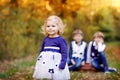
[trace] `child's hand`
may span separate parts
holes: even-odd
[[[71,58],[71,62],[74,66],[75,63],[76,62],[72,59]]]
[[[85,61],[82,61],[82,65],[85,65]]]
[[[104,40],[101,38],[99,41],[99,42],[104,43]]]
[[[92,64],[90,63],[86,63],[87,65],[92,66]]]
[[[94,40],[98,46],[98,43],[104,43],[104,42],[103,38],[95,38]]]

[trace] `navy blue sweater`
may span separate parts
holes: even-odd
[[[67,54],[68,49],[67,48],[67,44],[65,40],[65,39],[60,36],[59,37],[49,38],[51,37],[46,37],[44,38],[40,52],[44,51],[44,47],[50,46],[53,47],[59,47],[60,49],[59,53],[60,51],[61,54],[62,59],[61,57],[61,63],[59,64],[59,68],[62,69],[64,69],[66,64],[67,58],[67,56],[68,52]]]

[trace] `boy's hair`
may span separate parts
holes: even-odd
[[[95,38],[96,37],[103,38],[104,40],[104,34],[103,33],[99,31],[100,32],[96,32],[93,37]]]
[[[75,29],[72,34],[72,36],[75,36],[77,34],[81,34],[79,35],[83,36],[83,32],[79,29]]]
[[[58,34],[61,35],[63,34],[65,25],[63,23],[60,17],[53,15],[51,16],[49,16],[42,27],[43,33],[46,35],[48,35],[47,31],[46,33],[47,21],[52,21],[57,25],[58,29]]]

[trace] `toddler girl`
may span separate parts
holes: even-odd
[[[67,58],[67,44],[64,38],[61,37],[63,36],[61,36],[63,32],[64,26],[64,25],[61,19],[57,16],[52,16],[48,17],[43,27],[43,32],[44,32],[46,36],[43,41],[38,59],[36,63],[35,70],[33,76],[34,78],[38,79],[42,79],[59,80],[69,80],[70,78],[70,74],[69,72],[67,62],[66,64]]]

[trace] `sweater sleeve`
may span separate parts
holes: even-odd
[[[86,63],[87,57],[87,43],[86,46],[84,50],[84,57],[83,59]]]
[[[69,54],[69,58],[72,59],[72,54],[73,50],[72,47],[72,43],[70,43]]]
[[[98,52],[103,52],[105,50],[106,46],[105,44],[99,42],[98,45]]]
[[[91,53],[92,41],[91,41],[88,46],[87,53],[87,58],[86,63],[91,63],[91,55],[90,57]]]
[[[67,44],[65,40],[63,39],[61,40],[60,41],[60,47],[61,57],[61,61],[59,65],[60,70],[61,69],[64,69],[66,64],[67,58],[67,52],[68,48],[67,50]]]
[[[44,47],[46,36],[43,40],[42,44],[41,45],[40,54],[44,49]]]

